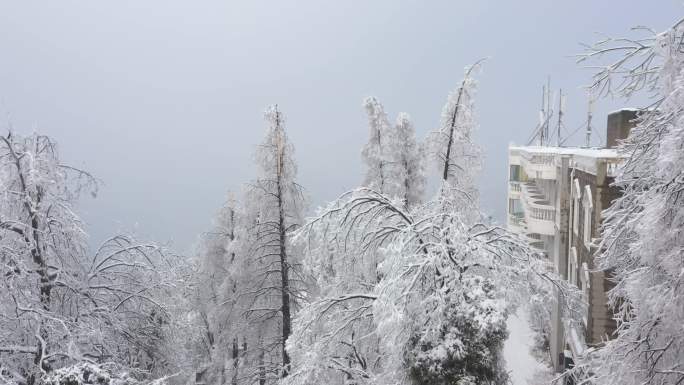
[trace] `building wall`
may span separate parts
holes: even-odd
[[[509,165],[521,165],[510,176],[510,181],[521,180],[515,187],[522,186],[522,190],[513,190],[509,181],[509,198],[522,200],[524,213],[519,213],[520,205],[509,203],[509,214],[523,214],[523,221],[508,219],[510,229],[524,234],[530,238],[530,244],[543,249],[558,274],[583,290],[589,306],[584,318],[584,329],[562,323],[562,309],[560,305],[552,307],[549,347],[552,363],[555,370],[560,372],[578,354],[582,354],[587,345],[597,345],[612,337],[617,325],[613,319],[614,312],[609,308],[607,294],[614,286],[609,274],[598,270],[594,259],[602,220],[602,213],[620,194],[619,189],[610,186],[612,179],[607,175],[610,168],[611,176],[622,157],[615,148],[619,141],[627,137],[637,115],[636,110],[620,110],[609,115],[607,125],[607,148],[541,147],[537,146],[509,147]],[[547,203],[542,202],[538,195],[540,191]],[[521,181],[534,182],[534,187]],[[585,234],[585,222],[590,223]],[[553,209],[553,215],[549,215],[550,205]],[[580,341],[583,333],[585,341]],[[583,197],[590,197],[589,202]]]
[[[582,347],[575,343],[571,347],[568,339],[572,335],[581,337],[583,332],[586,345],[598,344],[610,337],[615,329],[612,310],[608,308],[606,292],[613,287],[613,283],[601,272],[594,272],[596,267],[593,255],[596,249],[591,240],[600,236],[601,212],[618,196],[619,191],[609,185],[612,181],[607,175],[607,162],[615,163],[618,158],[617,152],[598,149],[548,148],[548,152],[537,147],[525,148],[509,148],[509,166],[521,165],[520,168],[509,167],[509,201],[508,214],[518,213],[521,206],[510,203],[517,199],[527,202],[522,211],[544,205],[554,207],[553,231],[540,234],[533,231],[546,231],[544,225],[537,222],[532,227],[530,213],[525,212],[522,225],[509,219],[510,229],[542,242],[530,242],[537,247],[542,247],[557,273],[563,278],[569,280],[580,288],[584,287],[589,306],[585,319],[585,329],[571,327],[567,331],[562,321],[563,311],[561,301],[551,309],[551,318],[549,346],[550,359],[556,371],[562,371],[575,354],[581,354]],[[591,208],[587,217],[591,219],[586,238],[584,234],[585,206]],[[552,157],[553,162],[535,162],[534,157],[540,154],[544,157]],[[580,200],[575,208],[573,188],[579,192]],[[522,186],[522,193],[514,191],[510,185],[518,183]],[[535,183],[534,193],[522,181]],[[536,197],[540,192],[548,203],[541,203],[541,199]],[[591,196],[591,202],[585,202],[581,197]],[[577,230],[576,235],[573,225],[577,216]],[[548,170],[548,164],[554,164],[555,170]],[[530,177],[533,171],[537,177]],[[574,187],[576,179],[579,188]]]
[[[626,109],[614,112],[608,115],[607,120],[607,135],[606,148],[613,148],[617,147],[619,141],[628,137],[630,131],[636,124],[635,120],[637,119],[638,115],[636,110]]]
[[[553,258],[553,262],[557,272],[562,278],[567,279],[567,265],[569,245],[568,230],[570,191],[570,183],[569,166],[570,158],[563,155],[560,159],[560,164],[556,174],[558,178],[548,185],[555,196],[553,201],[556,208],[556,232],[553,238],[554,243]],[[562,319],[564,303],[558,301],[552,312],[551,339],[550,348],[552,356],[554,359],[554,367],[557,371],[563,368],[565,361],[564,353],[565,347],[564,335],[565,333]]]
[[[619,194],[619,190],[611,186],[612,178],[605,177],[605,172],[598,172],[596,176],[579,170],[574,170],[573,176],[578,181],[582,197],[579,201],[579,209],[577,213],[571,207],[571,215],[579,215],[577,235],[572,228],[573,219],[570,220],[571,248],[574,247],[577,257],[577,262],[574,266],[574,274],[568,276],[576,277],[574,284],[583,289],[583,282],[589,282],[588,288],[584,288],[589,306],[586,321],[585,338],[588,345],[598,344],[612,335],[617,325],[613,319],[613,311],[608,307],[607,291],[614,287],[614,283],[602,272],[594,271],[597,267],[594,258],[596,246],[587,247],[587,241],[584,236],[585,214],[588,208],[584,198],[586,191],[585,186],[588,186],[592,197],[590,237],[594,239],[600,237],[601,214]],[[584,279],[587,275],[588,271],[589,280]]]

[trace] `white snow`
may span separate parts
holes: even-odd
[[[526,385],[536,371],[541,371],[548,370],[545,366],[536,360],[530,353],[531,344],[534,339],[534,334],[527,322],[525,316],[525,310],[521,308],[517,313],[510,316],[507,323],[509,331],[509,337],[504,346],[504,357],[506,361],[511,380],[514,385]]]

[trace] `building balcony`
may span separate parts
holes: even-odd
[[[526,224],[525,219],[523,213],[512,213],[508,215],[508,220],[507,225],[508,229],[516,233],[520,234],[524,234],[526,231]]]
[[[525,237],[526,240],[529,245],[539,250],[544,251],[545,251],[545,247],[544,242],[541,238],[541,235],[537,233],[527,233]]]
[[[520,182],[514,181],[510,181],[509,184],[509,198],[514,199],[518,199],[520,198],[521,190]]]
[[[556,171],[555,156],[547,154],[536,154],[524,153],[521,159],[521,165],[529,178],[538,179],[556,179]]]
[[[521,188],[522,204],[524,208],[525,221],[527,225],[527,232],[534,233],[545,235],[555,235],[555,221],[556,209],[550,203],[533,182],[521,183]]]

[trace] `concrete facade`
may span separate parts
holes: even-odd
[[[529,146],[520,147],[509,146],[508,229],[525,235],[531,245],[544,253],[558,275],[580,288],[585,296],[588,306],[582,325],[564,325],[561,300],[551,311],[551,334],[549,342],[549,358],[555,370],[560,372],[589,346],[600,344],[611,336],[616,327],[612,312],[607,303],[607,293],[614,285],[604,273],[596,270],[594,255],[600,235],[601,214],[619,195],[619,190],[611,185],[617,166],[623,159],[614,148],[584,148]],[[636,112],[632,110],[622,110],[608,115],[607,136],[612,146],[626,137],[634,123]]]

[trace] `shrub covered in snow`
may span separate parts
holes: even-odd
[[[507,335],[504,311],[497,300],[496,288],[491,280],[478,278],[465,280],[464,285],[471,289],[461,296],[444,293],[445,305],[440,310],[437,333],[427,333],[423,330],[418,329],[409,342],[406,358],[413,383],[420,385],[461,384],[505,384],[508,377],[501,354],[501,350]]]

